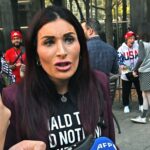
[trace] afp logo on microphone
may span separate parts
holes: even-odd
[[[90,150],[117,150],[116,146],[115,145],[109,138],[105,137],[101,137],[96,139],[95,140]]]

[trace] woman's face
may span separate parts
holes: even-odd
[[[44,25],[39,31],[37,37],[37,51],[39,58],[40,63],[43,68],[48,75],[49,75],[50,79],[54,81],[54,82],[58,82],[63,80],[67,80],[68,81],[75,73],[78,67],[79,61],[80,49],[80,45],[78,39],[77,34],[73,26],[64,20],[60,18],[52,22],[50,22]]]

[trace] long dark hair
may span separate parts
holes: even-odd
[[[88,54],[85,36],[82,28],[79,22],[71,12],[65,8],[58,7],[54,6],[50,6],[39,11],[34,18],[27,32],[26,41],[25,45],[26,45],[27,62],[26,71],[24,79],[19,88],[21,92],[18,96],[19,100],[18,101],[18,108],[17,113],[18,111],[19,116],[17,116],[19,121],[18,130],[20,134],[18,134],[20,138],[35,139],[41,139],[41,135],[45,136],[47,139],[46,135],[48,132],[46,127],[47,121],[49,116],[53,114],[57,108],[56,106],[57,104],[56,96],[57,92],[54,83],[49,79],[47,74],[42,68],[42,67],[37,64],[38,59],[37,50],[37,34],[41,27],[47,23],[56,20],[57,18],[61,18],[65,20],[73,26],[76,31],[80,45],[80,56],[79,65],[75,74],[71,78],[69,82],[69,92],[73,97],[73,101],[77,104],[80,114],[81,121],[86,134],[93,133],[98,122],[100,115],[103,114],[103,100],[102,91],[100,86],[96,79],[95,75],[90,69]],[[27,126],[24,125],[27,124]]]

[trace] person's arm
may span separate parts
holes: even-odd
[[[112,74],[118,74],[119,70],[118,60],[118,56],[116,50],[114,48],[114,56],[113,65],[111,71]]]
[[[17,90],[16,85],[16,84],[13,85],[6,88],[3,88],[2,95],[2,100],[4,105],[11,110],[11,113],[10,124],[7,130],[6,138],[5,139],[4,150],[8,150],[10,147],[14,145],[18,142],[17,137],[17,131],[15,131],[19,129],[15,126],[19,123],[16,122],[16,94],[15,94]]]
[[[133,71],[136,71],[134,72],[138,71],[139,68],[143,61],[145,57],[145,51],[143,42],[140,40],[139,43],[139,49],[138,60],[134,68],[133,67]]]
[[[3,150],[4,146],[5,139],[7,131],[8,125],[9,127],[10,120],[9,120],[11,115],[11,111],[6,107],[4,105],[2,101],[1,94],[0,96],[0,150]]]
[[[104,115],[104,119],[106,123],[106,129],[105,127],[102,131],[102,135],[107,137],[111,139],[113,141],[117,148],[117,150],[119,150],[118,146],[116,144],[115,135],[115,131],[113,118],[112,109],[112,101],[110,95],[109,80],[109,78],[105,75],[101,73],[101,74],[98,75],[99,81],[100,79],[101,86],[103,90],[104,100],[104,112],[105,110]]]
[[[103,89],[105,101],[105,106],[106,110],[105,108],[106,113],[105,114],[105,118],[107,121],[108,135],[109,139],[110,137],[115,144],[115,132],[113,119],[112,110],[112,103],[113,103],[110,96],[109,80],[108,78],[105,78],[105,87]]]
[[[109,79],[104,73],[97,71],[96,70],[96,75],[100,83],[102,91],[103,89],[104,103],[104,118],[106,126],[106,128],[103,128],[102,131],[102,136],[105,136],[109,138],[115,143],[115,132],[113,120],[112,109],[112,102],[110,96],[109,83]]]

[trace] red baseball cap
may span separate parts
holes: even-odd
[[[131,31],[129,31],[125,34],[124,38],[127,39],[132,36],[135,36],[135,33]]]
[[[15,37],[20,37],[18,38],[22,39],[22,33],[19,31],[17,31],[13,30],[13,32],[12,30],[10,34],[11,40]]]

